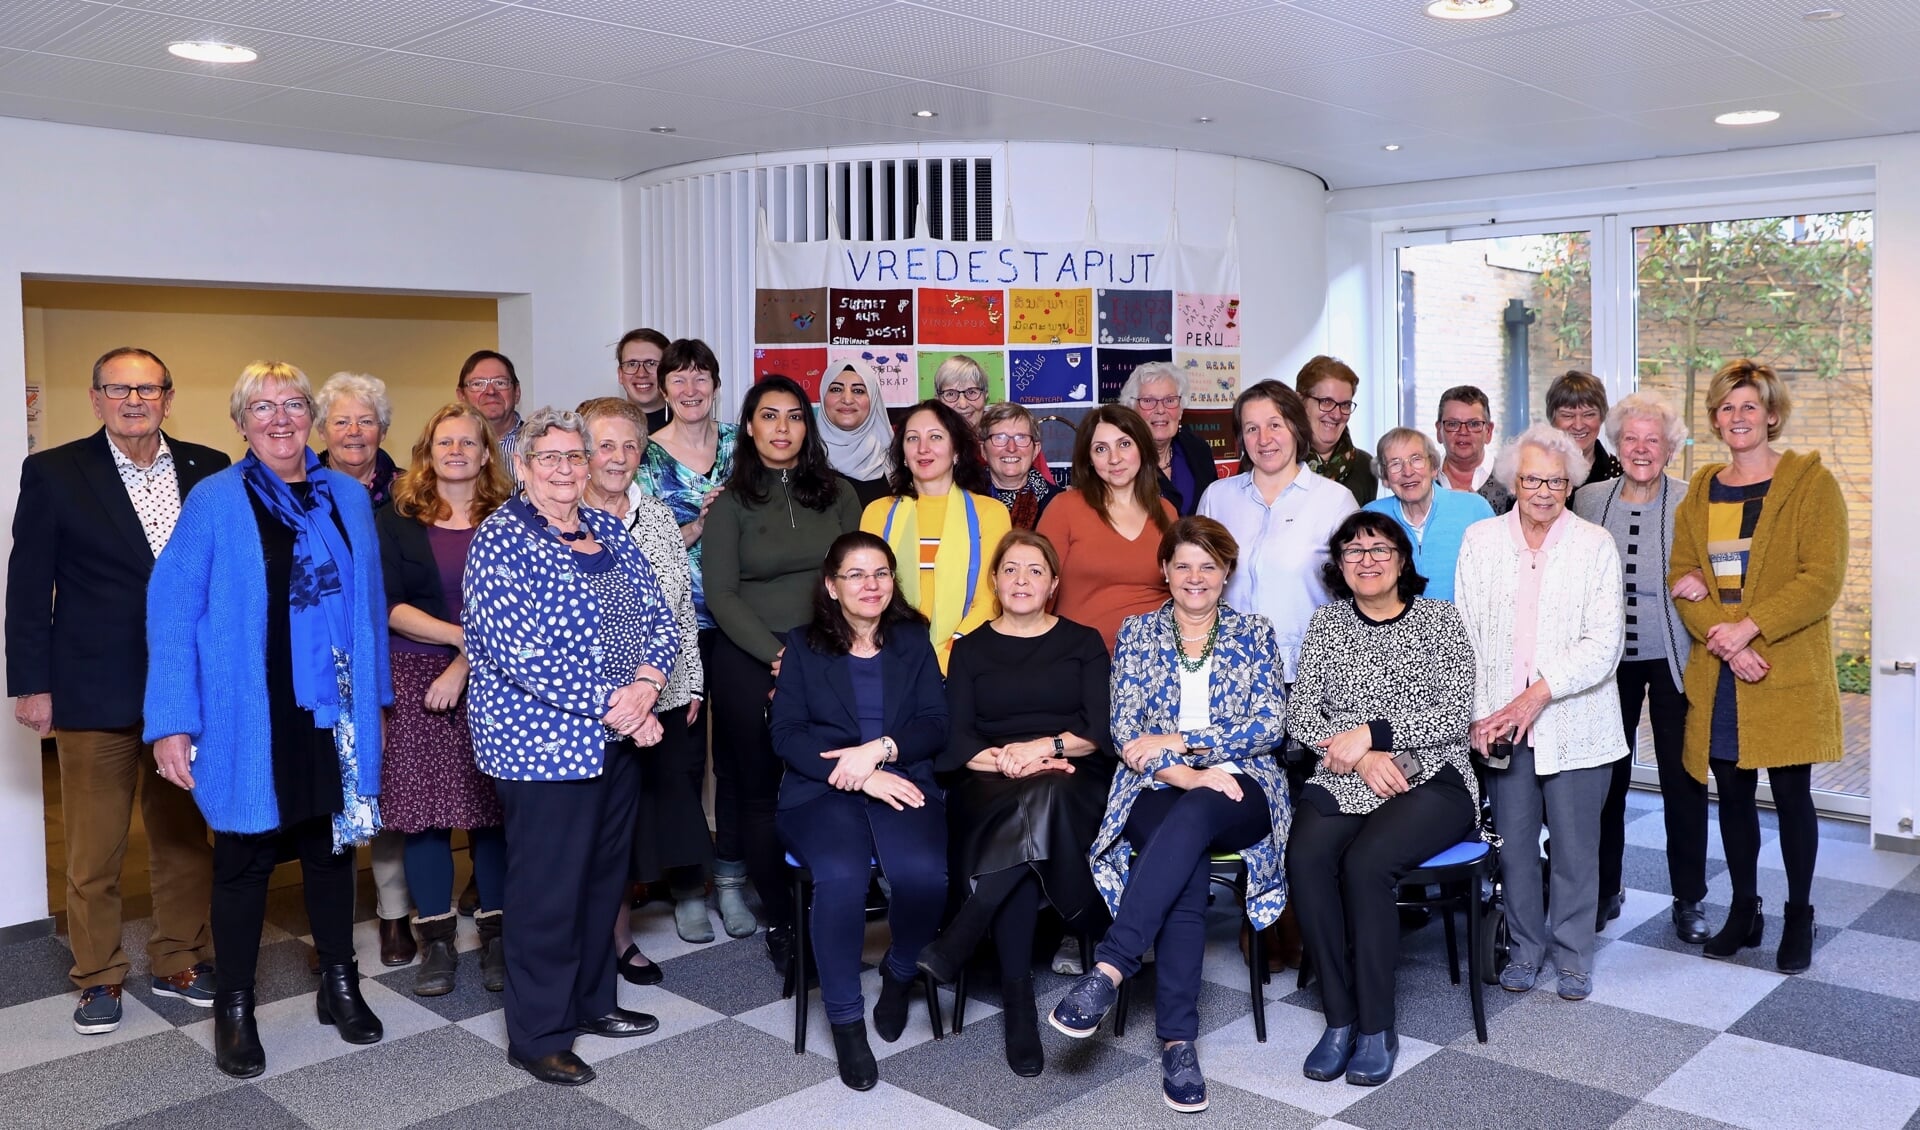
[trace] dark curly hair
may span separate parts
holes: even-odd
[[[954,483],[960,489],[990,497],[991,484],[984,455],[978,437],[971,426],[959,413],[935,397],[914,405],[901,419],[901,425],[895,429],[890,454],[889,484],[893,494],[900,497],[917,498],[917,490],[911,473],[906,464],[905,447],[906,423],[923,411],[933,413],[949,436],[955,454]]]
[[[803,433],[798,461],[789,479],[794,500],[807,508],[824,512],[833,504],[839,490],[838,479],[814,424],[812,405],[803,386],[785,375],[770,374],[748,388],[740,411],[733,465],[725,488],[753,506],[767,502],[775,475],[765,467],[749,429],[754,416],[767,394],[780,393],[793,397],[803,411]]]
[[[848,655],[854,640],[853,629],[839,603],[827,591],[827,581],[835,577],[848,556],[859,550],[873,550],[883,554],[890,572],[898,573],[898,563],[890,546],[877,535],[857,530],[840,535],[830,546],[823,560],[813,599],[813,616],[807,631],[807,643],[817,652],[828,655]],[[897,582],[891,600],[881,616],[875,632],[875,646],[883,648],[889,628],[904,624],[926,631],[927,619],[905,599]]]
[[[1414,568],[1412,543],[1400,523],[1389,515],[1375,511],[1359,510],[1349,515],[1336,529],[1328,541],[1329,558],[1322,568],[1322,581],[1335,600],[1351,600],[1354,595],[1344,576],[1341,566],[1341,555],[1346,547],[1364,533],[1384,538],[1393,544],[1400,562],[1396,588],[1399,599],[1409,604],[1426,590],[1429,581]]]

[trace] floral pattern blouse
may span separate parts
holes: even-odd
[[[691,572],[688,549],[684,544],[671,512],[662,501],[645,494],[637,482],[629,487],[627,494],[630,511],[623,524],[653,570],[665,601],[672,611],[680,636],[678,659],[656,704],[655,713],[687,706],[693,697],[704,697],[704,669],[698,643],[698,625],[693,596],[694,577]]]
[[[1262,616],[1241,614],[1222,603],[1209,685],[1209,712],[1213,725],[1181,735],[1196,752],[1185,754],[1169,752],[1138,773],[1122,765],[1115,771],[1104,817],[1089,853],[1094,879],[1110,910],[1116,912],[1125,890],[1133,850],[1123,834],[1133,804],[1159,770],[1182,764],[1201,768],[1233,763],[1241,773],[1257,782],[1266,796],[1272,826],[1268,837],[1241,851],[1248,873],[1247,913],[1261,929],[1277,920],[1288,901],[1283,857],[1293,811],[1283,770],[1274,754],[1284,735],[1285,704],[1280,657],[1271,624]],[[1120,628],[1113,659],[1111,737],[1116,751],[1144,733],[1176,733],[1180,702],[1177,630],[1169,603],[1157,611],[1129,617]]]
[[[715,463],[707,473],[702,474],[682,464],[657,442],[650,442],[643,453],[635,481],[646,493],[666,504],[678,526],[684,526],[698,519],[703,501],[708,491],[724,486],[731,473],[738,426],[722,423],[718,427]],[[716,624],[707,611],[701,567],[701,544],[697,541],[687,548],[691,574],[693,599],[699,629],[714,628]]]

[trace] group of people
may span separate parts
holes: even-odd
[[[1187,384],[1178,367],[1150,362],[1078,424],[1067,474],[1048,466],[1028,410],[989,402],[981,366],[961,356],[940,367],[934,396],[890,420],[872,373],[854,362],[824,376],[819,394],[777,375],[748,389],[736,425],[719,421],[720,364],[706,344],[637,329],[615,346],[620,395],[520,415],[521,382],[505,355],[476,352],[400,467],[382,450],[392,411],[378,379],[340,373],[318,388],[284,362],[248,365],[229,398],[243,460],[164,435],[173,379],[150,351],[116,348],[96,363],[90,397],[102,431],[26,460],[7,593],[8,673],[18,720],[59,743],[79,1032],[112,1031],[129,963],[120,945],[118,873],[136,795],[154,851],[153,991],[213,1009],[218,1066],[241,1079],[265,1069],[252,992],[270,872],[298,857],[314,942],[317,1016],[351,1043],[379,1041],[383,1027],[360,993],[352,936],[355,846],[372,841],[383,963],[416,964],[415,993],[449,993],[457,981],[453,832],[470,844],[483,986],[504,994],[509,1061],[548,1083],[592,1080],[575,1035],[643,1036],[658,1020],[617,1006],[616,983],[666,980],[631,932],[630,883],[662,880],[686,941],[760,933],[774,967],[791,975],[801,914],[843,1082],[864,1091],[879,1080],[859,978],[870,888],[882,879],[890,935],[870,1027],[898,1040],[919,979],[949,982],[989,943],[999,969],[1008,1067],[1026,1077],[1044,1071],[1032,962],[1065,933],[1053,967],[1079,975],[1045,1021],[1072,1038],[1092,1035],[1144,962],[1153,961],[1165,1102],[1183,1112],[1208,1105],[1195,1045],[1212,860],[1237,852],[1249,924],[1318,975],[1327,1029],[1302,1066],[1307,1077],[1374,1086],[1393,1075],[1397,882],[1442,848],[1495,833],[1513,949],[1500,984],[1525,992],[1551,967],[1562,999],[1590,995],[1595,937],[1620,912],[1628,758],[1646,704],[1663,788],[1675,933],[1719,959],[1762,942],[1755,781],[1768,770],[1789,882],[1777,967],[1809,968],[1816,831],[1808,766],[1841,755],[1828,619],[1846,570],[1846,505],[1818,456],[1774,448],[1791,408],[1786,385],[1765,365],[1738,360],[1715,375],[1706,409],[1731,458],[1681,482],[1665,470],[1687,436],[1674,407],[1642,393],[1612,405],[1591,374],[1567,373],[1547,393],[1548,418],[1492,454],[1488,398],[1468,385],[1445,393],[1434,433],[1391,428],[1367,457],[1347,432],[1359,376],[1332,357],[1244,389],[1232,408],[1243,467],[1227,477],[1181,419]],[[1716,779],[1734,906],[1715,933],[1704,913],[1707,773]],[[811,876],[809,905],[794,905],[793,864]],[[712,831],[702,799],[711,749]]]

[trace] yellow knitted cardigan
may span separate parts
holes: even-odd
[[[1707,580],[1708,596],[1702,601],[1677,601],[1679,614],[1695,644],[1683,677],[1688,703],[1684,750],[1684,766],[1697,780],[1707,780],[1713,704],[1722,664],[1704,645],[1710,626],[1751,617],[1760,630],[1751,646],[1772,668],[1759,683],[1736,682],[1740,768],[1755,769],[1841,760],[1842,752],[1840,707],[1831,641],[1831,610],[1842,592],[1850,545],[1847,508],[1840,486],[1815,453],[1783,452],[1756,526],[1740,606],[1731,609],[1721,605],[1706,550],[1710,481],[1726,464],[1709,465],[1697,471],[1677,512],[1668,585],[1697,568]]]

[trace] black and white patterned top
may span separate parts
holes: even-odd
[[[110,453],[143,528],[148,543],[156,559],[169,540],[180,513],[181,497],[172,453],[162,436],[156,458],[150,466],[142,468],[123,452],[117,444],[108,442]]]
[[[1370,726],[1374,750],[1414,752],[1423,768],[1409,783],[1416,788],[1449,764],[1459,773],[1479,811],[1479,791],[1468,757],[1468,730],[1474,706],[1474,655],[1455,604],[1418,597],[1395,619],[1375,623],[1359,613],[1352,599],[1335,601],[1315,610],[1302,643],[1297,679],[1288,700],[1288,735],[1312,750],[1335,734],[1362,725]],[[1366,815],[1384,803],[1357,773],[1334,774],[1321,762],[1307,784],[1331,795],[1344,815]]]

